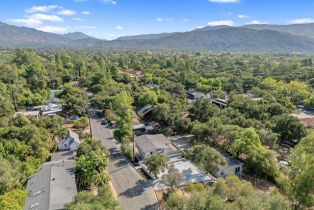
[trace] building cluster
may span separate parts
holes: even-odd
[[[51,115],[61,114],[63,110],[62,105],[60,100],[57,96],[57,93],[61,92],[63,90],[50,90],[49,98],[48,99],[44,105],[27,108],[27,110],[16,112],[14,116],[20,115],[27,116],[33,116],[37,118],[39,118],[39,116],[44,115],[53,116]]]

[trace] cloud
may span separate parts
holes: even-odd
[[[242,14],[237,15],[237,17],[241,19],[249,18],[250,17]]]
[[[94,26],[90,26],[84,25],[86,26],[82,26],[79,28],[84,29],[94,29],[98,28]]]
[[[116,5],[117,3],[117,1],[115,0],[103,0],[101,1],[105,4],[109,4]]]
[[[246,23],[247,24],[268,24],[266,23],[268,22],[264,21],[253,20]]]
[[[288,22],[288,23],[293,24],[301,24],[314,23],[314,19],[312,18],[302,18],[300,19],[295,19]]]
[[[34,19],[42,21],[58,22],[63,22],[63,19],[61,17],[54,15],[50,15],[38,13],[36,14],[34,14],[29,17],[30,19]]]
[[[189,19],[185,18],[184,20],[183,18],[183,22],[187,23],[188,21],[189,23]]]
[[[42,24],[42,21],[40,20],[29,18],[25,19],[8,19],[7,21],[15,23],[20,23],[25,24],[29,26],[33,26]]]
[[[58,6],[56,5],[47,5],[45,6],[34,6],[29,9],[26,10],[27,13],[34,13],[39,12],[43,13],[48,12],[54,9],[58,8]]]
[[[67,29],[62,27],[54,26],[43,26],[35,29],[47,32],[58,33],[63,33],[67,31]]]
[[[209,2],[218,3],[238,3],[241,1],[239,0],[208,0]]]
[[[72,20],[78,21],[82,21],[84,20],[78,17],[74,17],[76,18],[72,18]]]
[[[208,26],[218,26],[222,25],[233,26],[234,24],[235,23],[231,20],[220,20],[216,21],[210,21],[208,22]]]
[[[116,26],[116,29],[121,30],[123,30],[123,27],[119,25],[120,26]]]
[[[88,11],[83,11],[82,14],[85,15],[90,15],[90,12]]]
[[[65,16],[71,16],[76,14],[76,11],[67,9],[63,9],[65,10],[58,11],[57,14]]]
[[[160,17],[156,18],[156,21],[159,22],[171,22],[175,19],[171,18],[163,18]]]
[[[54,15],[50,15],[38,13],[37,14],[33,14],[25,18],[11,19],[7,20],[10,22],[26,24],[26,25],[31,26],[41,25],[44,22],[42,21],[59,22],[63,22],[63,20],[61,17]]]

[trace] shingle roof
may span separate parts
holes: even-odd
[[[157,135],[144,135],[136,137],[135,138],[135,142],[138,148],[140,148],[141,151],[145,153],[148,152],[159,149],[168,149],[172,150],[171,146],[170,148],[171,143],[164,135],[160,134],[155,134]]]
[[[74,171],[74,160],[59,160],[45,163],[42,167],[40,171],[30,177],[26,187],[26,191],[29,192],[29,196],[24,205],[24,210],[32,210],[36,209],[41,210],[57,210],[64,209],[65,205],[66,204],[71,202],[77,193]]]

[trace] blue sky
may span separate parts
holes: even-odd
[[[310,0],[0,0],[0,21],[14,25],[30,27],[49,32],[64,33],[76,31],[80,31],[98,38],[113,39],[119,36],[165,32],[186,31],[210,25],[233,25],[235,26],[253,23],[259,24],[264,23],[274,24],[307,23],[314,22],[314,1]]]

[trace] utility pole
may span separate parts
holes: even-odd
[[[132,133],[133,147],[133,162],[135,162],[135,132],[132,128]]]
[[[16,103],[16,99],[13,87],[13,85],[12,83],[11,90],[13,103],[16,113],[18,111]]]

